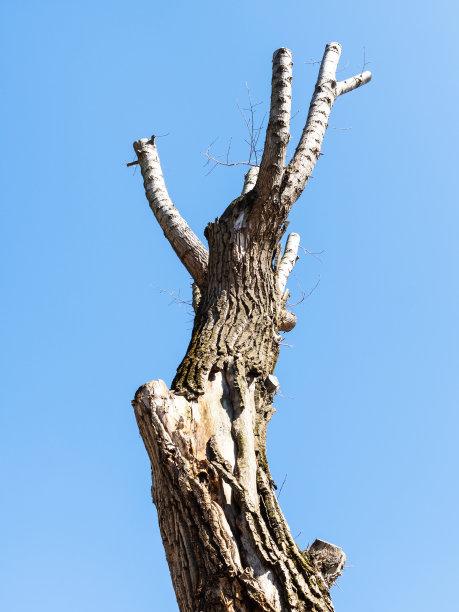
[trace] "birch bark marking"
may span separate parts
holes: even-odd
[[[242,195],[244,195],[253,189],[256,183],[258,176],[259,170],[259,166],[252,166],[249,170],[245,176],[244,184],[242,192]]]
[[[321,64],[317,81],[310,105],[306,124],[293,158],[286,169],[282,191],[282,199],[286,206],[286,215],[301,194],[311,175],[320,153],[322,143],[328,124],[328,120],[332,107],[338,96],[357,88],[371,80],[371,73],[367,71],[350,79],[337,83],[336,78],[336,72],[342,48],[339,43],[334,42],[327,44]]]
[[[241,195],[231,202],[221,216],[207,225],[205,233],[210,249],[206,249],[174,206],[166,189],[153,136],[133,143],[142,172],[148,202],[167,239],[194,280],[193,291],[194,325],[190,344],[169,390],[163,381],[150,381],[137,391],[133,404],[136,418],[152,467],[152,496],[158,512],[159,524],[180,612],[283,612],[333,612],[329,591],[344,566],[345,554],[339,547],[317,539],[309,550],[301,551],[293,539],[274,492],[266,456],[266,429],[274,412],[273,399],[280,385],[273,373],[279,353],[280,331],[291,331],[297,318],[285,308],[289,293],[286,285],[298,255],[299,234],[289,234],[282,258],[280,244],[289,211],[302,192],[318,159],[330,112],[337,97],[367,83],[372,76],[366,72],[337,84],[335,76],[341,48],[338,43],[327,44],[304,130],[292,161],[285,167],[289,131],[292,69],[291,52],[283,47],[274,53],[270,115],[261,165],[248,171]]]
[[[267,198],[273,191],[278,189],[283,175],[287,148],[290,136],[289,130],[290,126],[292,77],[292,54],[290,50],[282,48],[275,52],[273,56],[271,101],[269,121],[267,128],[265,144],[256,185],[262,199]]]
[[[142,139],[134,143],[134,149],[138,158],[144,180],[145,192],[151,208],[166,237],[179,258],[182,262],[199,287],[204,286],[207,267],[208,251],[192,231],[173,204],[170,198],[166,188],[155,143],[155,136],[150,139]]]

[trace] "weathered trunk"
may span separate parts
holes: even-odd
[[[317,159],[324,131],[311,154],[304,137],[291,163],[284,169],[290,111],[291,53],[283,48],[274,55],[271,109],[261,169],[249,171],[242,195],[230,204],[222,216],[206,227],[209,254],[171,203],[163,182],[154,140],[135,143],[150,204],[171,244],[195,280],[194,305],[196,313],[191,342],[170,390],[163,381],[151,381],[138,390],[133,403],[139,428],[152,465],[152,494],[180,611],[229,611],[333,610],[328,591],[344,565],[345,555],[338,547],[317,540],[308,551],[301,551],[293,540],[277,501],[266,458],[266,427],[274,411],[272,401],[279,384],[273,374],[279,351],[280,330],[289,331],[295,325],[295,317],[285,309],[288,292],[284,292],[287,278],[295,262],[299,236],[291,233],[282,259],[279,242],[285,230],[288,212],[307,182],[304,169],[313,155]],[[321,87],[337,97],[341,85],[334,82],[337,57],[330,77],[330,52],[339,54],[339,45],[328,45],[324,58],[327,70],[321,71],[311,107],[319,102]],[[312,109],[304,132],[310,123],[316,132],[318,124]],[[328,118],[320,107],[322,122]],[[328,105],[329,113],[334,99]]]

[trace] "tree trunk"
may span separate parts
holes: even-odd
[[[144,179],[147,198],[170,243],[194,279],[194,306],[196,314],[190,344],[169,391],[164,381],[152,381],[138,389],[133,403],[137,420],[152,466],[152,496],[157,509],[162,537],[180,610],[184,612],[230,611],[333,610],[328,591],[344,566],[345,556],[341,549],[318,539],[308,551],[301,551],[294,541],[279,506],[266,459],[266,427],[274,411],[272,402],[279,385],[273,373],[279,352],[280,330],[289,331],[295,325],[295,316],[284,308],[289,295],[284,286],[296,260],[299,236],[291,233],[282,258],[279,242],[285,230],[287,214],[303,190],[318,157],[330,110],[337,96],[370,80],[369,72],[338,84],[334,78],[341,48],[336,42],[327,45],[303,136],[291,163],[285,168],[285,158],[289,135],[292,63],[290,50],[280,49],[274,54],[271,107],[261,168],[252,168],[247,176],[242,195],[231,203],[221,217],[208,225],[205,232],[209,247],[208,252],[171,203],[163,180],[154,138],[134,143]]]

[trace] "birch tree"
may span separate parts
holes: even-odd
[[[287,282],[296,260],[300,238],[296,232],[289,235],[283,253],[280,245],[289,212],[304,190],[319,157],[332,106],[339,97],[370,81],[372,75],[367,71],[340,82],[335,77],[342,46],[335,42],[326,45],[304,130],[291,161],[286,161],[291,107],[292,53],[284,47],[273,54],[270,110],[263,153],[259,167],[250,167],[241,193],[204,232],[208,247],[195,235],[172,202],[166,189],[154,136],[134,143],[148,202],[169,243],[193,279],[193,304],[195,315],[191,340],[170,388],[161,380],[150,381],[137,390],[133,404],[138,426],[152,466],[152,497],[157,509],[161,534],[179,607],[182,612],[255,611],[275,612],[283,610],[331,612],[333,608],[329,591],[344,566],[345,554],[339,547],[317,539],[305,552],[294,541],[276,498],[266,456],[266,429],[273,412],[273,399],[279,385],[274,373],[282,333],[293,329],[297,317],[285,307],[288,296]]]

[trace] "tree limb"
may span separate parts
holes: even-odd
[[[285,289],[288,277],[293,269],[297,259],[297,255],[300,239],[299,233],[290,233],[287,240],[283,256],[279,265],[277,276],[278,286],[280,290],[281,294],[283,294]]]
[[[257,188],[262,198],[269,196],[272,191],[280,186],[284,170],[287,146],[290,138],[289,128],[290,124],[292,73],[292,52],[285,48],[280,48],[273,55],[271,99],[270,113],[262,159],[257,182]]]
[[[336,71],[341,51],[341,45],[335,41],[326,45],[314,93],[312,97],[305,127],[294,155],[285,172],[282,189],[282,200],[286,208],[285,213],[287,214],[304,189],[311,175],[319,156],[322,143],[328,124],[328,119],[334,103],[337,97],[366,83],[371,79],[371,73],[367,71],[357,76],[338,83],[336,81]]]
[[[336,88],[336,97],[349,92],[367,83],[371,80],[372,75],[370,71],[367,71],[348,79],[338,82]]]
[[[208,260],[208,251],[188,225],[172,202],[166,188],[155,143],[155,139],[153,135],[150,140],[145,138],[137,141],[133,145],[141,168],[146,195],[152,210],[167,239],[183,264],[199,287],[203,287],[205,283]]]
[[[259,171],[259,166],[252,166],[246,174],[245,177],[243,189],[241,195],[244,195],[253,189],[256,183]]]

